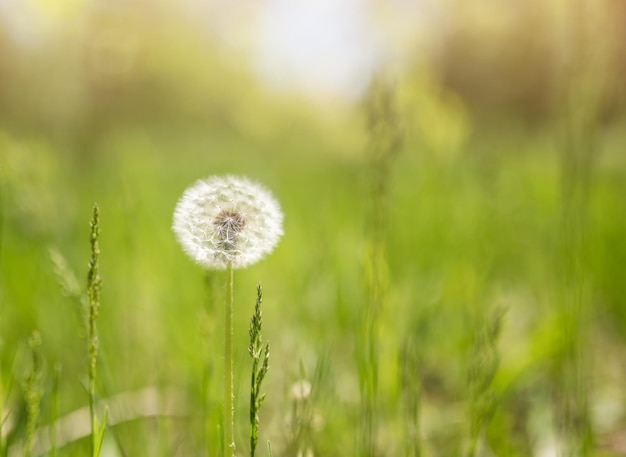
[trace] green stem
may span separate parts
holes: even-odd
[[[87,283],[88,285],[87,290],[89,305],[89,312],[87,328],[88,334],[88,376],[89,380],[88,389],[91,430],[91,453],[92,457],[98,457],[100,452],[100,446],[102,442],[101,432],[96,415],[96,374],[98,347],[97,322],[100,304],[100,300],[101,278],[99,274],[99,255],[100,253],[98,241],[100,231],[99,222],[99,209],[97,204],[94,204],[90,238],[92,256],[89,265]]]
[[[51,447],[50,457],[57,457],[57,433],[59,414],[59,384],[61,368],[59,364],[55,364],[54,369],[52,393],[52,399],[51,416],[49,432],[50,431],[49,438]]]
[[[235,456],[234,427],[234,403],[233,380],[233,362],[232,353],[233,325],[233,270],[232,265],[229,261],[226,271],[226,296],[225,319],[225,335],[224,358],[225,362],[224,393],[224,442],[226,448],[230,448],[232,457]]]
[[[89,333],[89,383],[88,387],[91,433],[91,451],[92,457],[97,457],[97,432],[98,428],[95,407],[95,385],[96,371],[97,349],[97,341],[95,335],[95,319],[90,318]]]

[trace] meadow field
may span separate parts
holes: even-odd
[[[157,34],[146,21],[132,24],[145,43],[133,74],[106,71],[89,60],[79,72],[78,45],[67,38],[86,31],[74,30],[51,46],[26,57],[15,51],[2,69],[0,149],[0,456],[81,456],[90,454],[87,270],[90,257],[90,225],[94,203],[99,206],[99,272],[102,278],[97,334],[96,412],[107,416],[100,456],[213,456],[222,454],[225,272],[204,270],[185,255],[171,229],[174,209],[184,190],[198,180],[215,175],[242,175],[265,185],[281,205],[285,232],[273,253],[258,263],[234,272],[234,341],[235,437],[238,455],[249,455],[249,407],[251,360],[248,354],[249,327],[260,282],[263,290],[263,340],[271,343],[269,370],[261,386],[266,396],[260,411],[258,456],[617,456],[626,454],[626,129],[623,105],[602,105],[614,96],[588,89],[603,78],[561,78],[564,89],[548,114],[485,109],[451,90],[430,66],[417,65],[404,76],[375,79],[359,99],[344,103],[325,97],[312,104],[299,94],[272,92],[231,61],[225,63],[200,45],[198,36],[172,28]],[[96,58],[126,59],[127,48],[110,47]],[[114,15],[99,27],[117,29]]]

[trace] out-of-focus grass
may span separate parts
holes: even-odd
[[[220,398],[221,303],[208,305],[202,270],[188,261],[170,231],[173,206],[186,185],[209,174],[232,173],[249,175],[271,187],[285,211],[285,236],[273,256],[238,274],[235,293],[235,352],[239,418],[245,417],[247,324],[254,305],[256,281],[264,282],[265,337],[272,342],[272,364],[267,380],[268,397],[261,419],[260,441],[270,438],[276,451],[289,439],[284,424],[289,411],[288,387],[300,377],[301,364],[311,376],[317,363],[328,357],[328,372],[317,388],[316,415],[320,427],[314,440],[319,455],[344,455],[355,443],[359,397],[354,353],[359,321],[365,305],[363,270],[366,178],[356,127],[347,141],[324,138],[325,132],[312,127],[259,144],[242,137],[143,129],[114,132],[98,145],[98,151],[84,157],[69,154],[42,138],[3,134],[1,149],[4,222],[1,267],[0,326],[3,386],[11,375],[12,356],[35,328],[41,333],[48,375],[56,362],[63,367],[59,393],[61,415],[85,404],[85,345],[76,304],[61,294],[49,256],[48,247],[58,248],[82,281],[88,257],[88,221],[93,200],[101,207],[101,271],[104,278],[100,324],[103,376],[108,394],[154,385],[181,387],[197,403],[206,354],[214,353],[213,398]],[[464,434],[463,403],[466,394],[465,373],[473,319],[497,304],[508,308],[501,339],[501,368],[494,382],[502,401],[487,435],[495,449],[527,448],[526,425],[515,422],[520,407],[525,421],[543,412],[550,392],[552,358],[558,355],[561,337],[555,296],[559,278],[560,169],[558,152],[549,131],[532,134],[513,131],[486,134],[478,132],[450,158],[411,135],[393,172],[389,251],[390,295],[381,324],[381,396],[385,405],[381,443],[393,451],[402,426],[396,413],[399,347],[410,333],[425,330],[422,369],[415,379],[423,384],[423,422],[427,450],[440,446],[446,456],[459,451]],[[626,250],[622,234],[626,221],[626,165],[620,151],[623,135],[607,135],[590,192],[583,272],[587,281],[592,350],[606,351],[617,360],[624,326],[622,265]],[[155,437],[153,421],[118,427],[123,448],[131,455],[140,455]],[[191,410],[191,430],[170,426],[171,447],[180,439],[199,443],[200,411]],[[615,366],[603,369],[594,365],[593,399],[612,387]],[[41,415],[44,419],[51,406],[45,396]],[[19,411],[15,393],[8,408]],[[606,428],[618,429],[618,418]]]

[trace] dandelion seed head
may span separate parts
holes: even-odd
[[[282,224],[283,216],[279,204],[265,187],[242,177],[232,176],[214,176],[197,182],[185,190],[174,211],[173,230],[184,251],[197,263],[208,269],[225,269],[230,262],[234,268],[243,268],[255,263],[271,252],[283,234]]]
[[[216,215],[213,221],[214,229],[217,235],[218,240],[218,244],[223,250],[234,251],[237,247],[237,243],[239,235],[242,232],[246,225],[244,215],[239,212],[231,210],[223,210]]]

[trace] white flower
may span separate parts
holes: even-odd
[[[175,209],[173,220],[173,230],[184,250],[195,262],[208,269],[225,269],[230,262],[234,268],[242,268],[255,263],[271,252],[283,234],[282,224],[283,216],[279,204],[266,188],[243,177],[229,176],[214,176],[198,181],[184,192]]]

